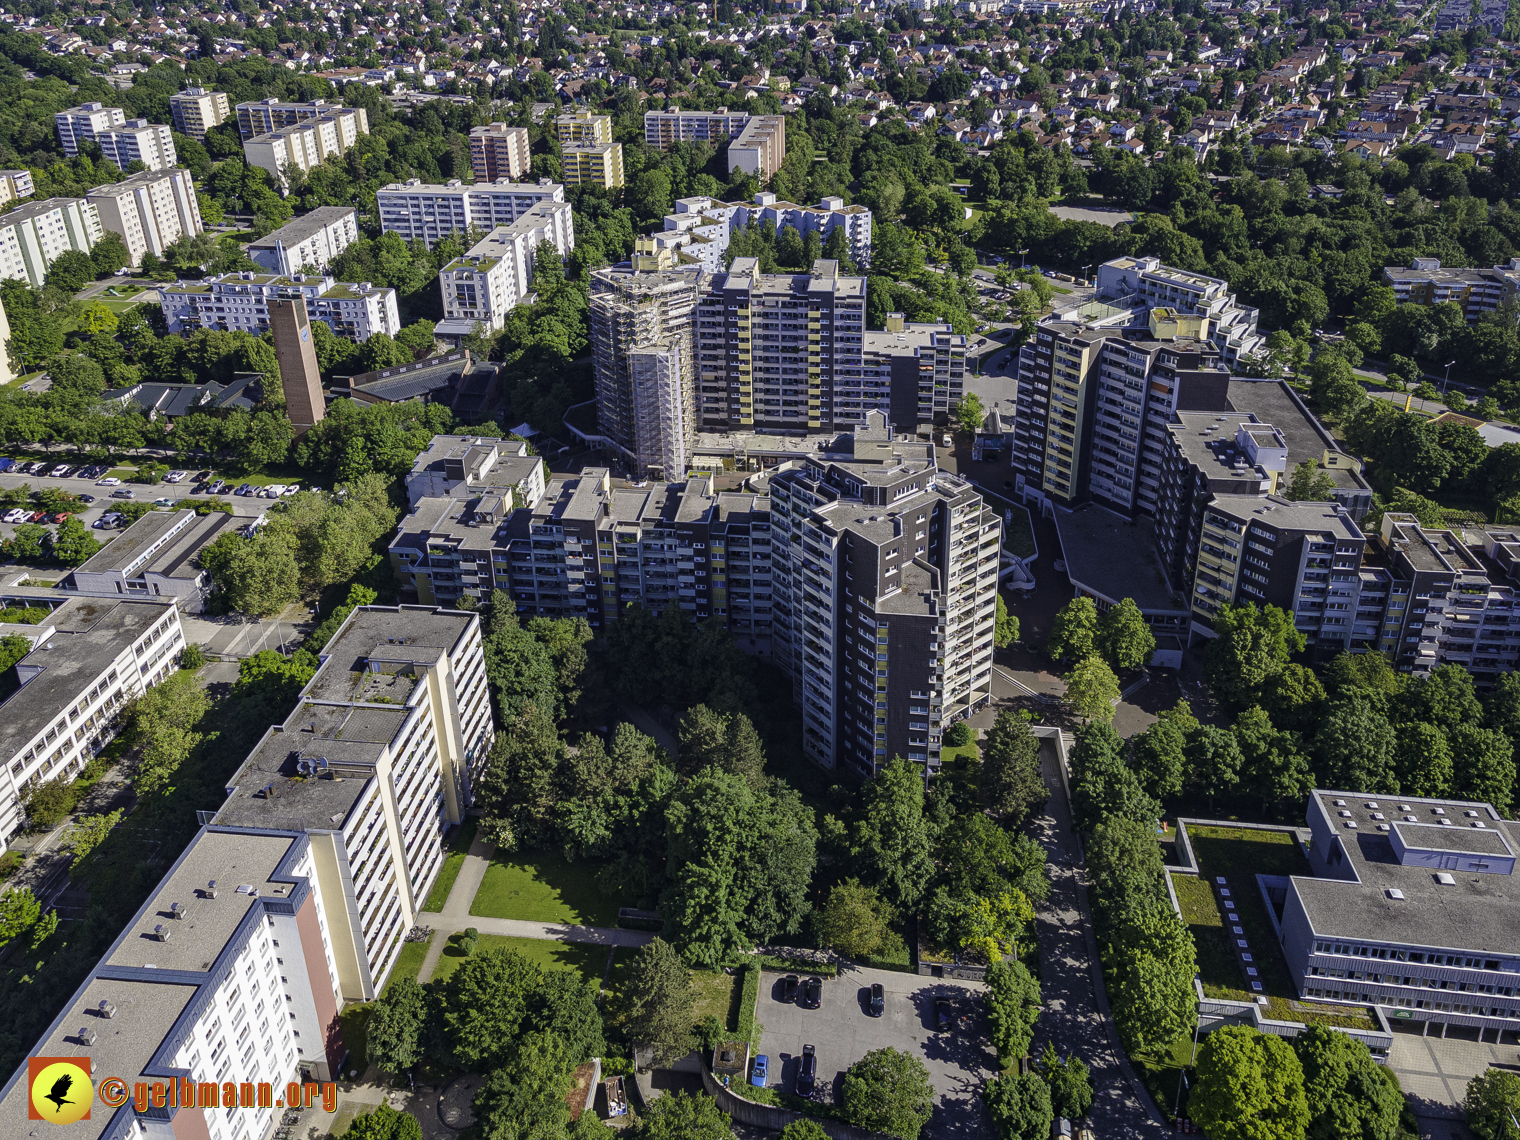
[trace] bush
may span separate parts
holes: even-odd
[[[63,778],[56,778],[36,785],[26,798],[24,805],[29,820],[33,828],[45,830],[54,826],[66,817],[75,807],[77,800],[75,792]]]
[[[923,1126],[929,1120],[934,1104],[934,1092],[927,1069],[919,1057],[891,1048],[870,1051],[847,1071],[843,1084],[843,1106],[848,1120],[862,1127],[889,1133],[904,1140],[916,1140]]]
[[[961,747],[973,743],[975,739],[975,731],[967,721],[960,721],[949,727],[944,736],[944,744],[953,747]]]
[[[11,850],[0,854],[0,881],[8,878],[20,868],[24,861],[24,857],[20,852]]]
[[[179,659],[179,668],[184,669],[195,670],[203,666],[207,659],[204,651],[199,645],[189,644],[181,653]]]

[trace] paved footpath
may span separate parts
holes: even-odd
[[[1045,1010],[1036,1024],[1031,1056],[1039,1057],[1047,1041],[1053,1041],[1060,1055],[1080,1055],[1091,1071],[1096,1099],[1090,1117],[1098,1136],[1159,1140],[1172,1132],[1157,1115],[1117,1038],[1098,961],[1098,951],[1088,902],[1081,846],[1071,826],[1071,815],[1058,768],[1059,761],[1052,742],[1041,741],[1041,768],[1050,796],[1045,813],[1034,820],[1033,835],[1049,852],[1050,898],[1037,910],[1036,923],[1042,968],[1041,984]]]
[[[638,948],[652,941],[655,935],[649,932],[561,923],[547,923],[470,915],[470,906],[482,882],[495,848],[477,835],[473,842],[441,912],[421,912],[419,923],[433,927],[434,936],[419,973],[421,979],[431,978],[450,935],[472,927],[481,933],[555,941]]]

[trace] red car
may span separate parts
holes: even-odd
[[[32,513],[29,521],[33,523],[41,523],[47,516],[47,511],[38,511]]]

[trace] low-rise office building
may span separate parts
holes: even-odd
[[[192,175],[181,167],[164,170],[151,170],[132,175],[120,182],[97,187],[88,192],[86,201],[94,207],[102,227],[120,235],[128,250],[132,267],[140,266],[144,255],[150,252],[161,258],[170,245],[183,236],[199,234],[204,230]]]
[[[188,137],[198,140],[204,139],[207,130],[227,120],[230,113],[228,96],[223,92],[209,90],[198,86],[189,88],[169,97],[170,110],[175,128]]]
[[[420,240],[430,249],[445,236],[466,234],[473,226],[485,231],[513,223],[542,202],[564,202],[564,185],[543,180],[535,184],[503,182],[467,185],[456,179],[444,184],[425,184],[418,178],[406,182],[389,184],[376,192],[377,209],[382,231],[398,233],[404,240]]]
[[[0,706],[0,839],[9,840],[26,825],[21,802],[34,785],[45,780],[74,778],[115,736],[122,706],[173,672],[185,643],[177,608],[172,601],[71,598],[25,634],[34,647],[15,667],[20,685]]]
[[[1391,1019],[1475,1028],[1495,1039],[1520,1027],[1520,908],[1511,884],[1519,845],[1512,825],[1486,803],[1316,789],[1307,807],[1309,876],[1257,876],[1273,910],[1290,975],[1303,1001],[1346,1001],[1379,1006]]]
[[[242,524],[235,516],[218,511],[198,516],[194,510],[149,511],[75,570],[66,579],[67,588],[85,594],[198,599],[211,585],[209,573],[195,564],[201,550],[225,532]]]
[[[59,255],[71,250],[88,254],[103,233],[98,211],[88,200],[73,198],[52,198],[25,204],[0,216],[0,277],[26,281],[36,289],[43,286],[48,268]]]
[[[178,282],[160,287],[161,304],[171,333],[200,328],[224,331],[245,331],[257,336],[270,329],[270,300],[303,297],[312,319],[327,323],[334,333],[361,342],[380,331],[392,336],[401,330],[395,290],[366,284],[336,283],[328,276],[260,274],[244,270],[195,283]]]
[[[323,272],[338,255],[358,238],[357,211],[351,207],[318,207],[247,245],[246,251],[249,258],[271,273],[289,275],[310,271]]]
[[[140,162],[147,171],[160,171],[172,168],[178,162],[169,126],[151,124],[147,119],[133,119],[97,132],[96,141],[106,158],[125,172],[133,162]]]

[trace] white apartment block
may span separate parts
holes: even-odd
[[[15,200],[32,196],[35,192],[35,186],[30,170],[24,169],[0,170],[0,207]]]
[[[290,1082],[332,1080],[346,1055],[338,1021],[341,997],[328,913],[343,900],[326,896],[320,837],[286,829],[251,832],[204,826],[76,991],[33,1050],[39,1055],[88,1057],[98,1096],[106,1076],[125,1081],[126,1102],[115,1108],[97,1099],[89,1119],[72,1126],[80,1136],[143,1139],[188,1136],[211,1140],[261,1140],[276,1128]],[[24,1122],[30,1093],[25,1061],[0,1091],[0,1113]],[[148,1100],[139,1114],[133,1101],[140,1088]]]
[[[104,185],[89,191],[86,200],[96,209],[102,228],[121,235],[131,256],[130,264],[137,268],[146,252],[162,257],[169,246],[181,236],[198,234],[204,230],[192,177],[186,169],[172,168],[165,170],[140,172],[118,183]]]
[[[804,237],[809,233],[818,233],[820,240],[826,240],[835,229],[844,228],[851,261],[861,266],[869,266],[872,246],[872,214],[868,207],[857,205],[846,206],[842,197],[824,197],[817,206],[808,207],[780,200],[768,191],[756,195],[755,203],[743,207],[743,223],[774,227],[778,232],[786,226],[792,226]]]
[[[228,97],[224,92],[211,91],[201,87],[192,87],[170,97],[169,101],[174,127],[187,136],[199,140],[205,137],[207,130],[226,121],[230,113]]]
[[[21,206],[0,216],[0,277],[23,280],[35,287],[42,288],[48,267],[63,251],[74,250],[88,253],[101,236],[102,228],[96,208],[84,199],[52,198]]]
[[[472,128],[469,135],[473,174],[476,182],[516,181],[527,176],[531,166],[528,128],[524,127],[511,127],[502,121]]]
[[[147,119],[134,119],[110,129],[97,132],[96,140],[106,158],[124,172],[134,162],[141,162],[147,171],[165,170],[174,166],[177,160],[171,129],[167,126],[150,124]]]
[[[249,258],[271,273],[291,275],[310,267],[320,272],[326,270],[331,262],[359,237],[355,209],[351,207],[319,207],[247,245],[246,250]]]
[[[355,134],[368,134],[367,112],[363,107],[345,108],[343,104],[317,100],[309,102],[283,102],[274,98],[237,104],[235,110],[240,137],[244,140],[307,120],[341,112],[355,119]]]
[[[0,705],[0,837],[7,842],[26,825],[21,802],[34,784],[53,779],[71,779],[115,737],[121,706],[172,673],[184,642],[178,610],[172,601],[86,599],[68,600],[37,626],[8,627],[6,632],[27,637],[34,648],[16,667],[21,686]]]
[[[55,114],[55,122],[63,149],[67,157],[77,156],[81,142],[95,142],[99,132],[121,124],[125,121],[124,113],[120,108],[108,107],[99,102],[90,102]]]
[[[243,140],[243,146],[246,162],[267,171],[282,190],[288,189],[289,180],[287,172],[291,167],[306,173],[329,157],[343,154],[366,132],[363,109],[338,109]]]
[[[746,112],[730,112],[725,108],[719,108],[715,111],[685,111],[677,110],[647,111],[644,116],[645,141],[648,145],[664,149],[676,142],[701,142],[719,145],[737,137],[748,124],[752,116]]]
[[[785,134],[785,118],[781,116],[754,116],[728,147],[728,169],[730,173],[739,170],[764,182],[780,169],[786,155]]]
[[[378,331],[393,336],[401,329],[395,290],[366,284],[335,283],[329,276],[260,274],[245,270],[202,282],[178,282],[160,287],[161,302],[171,334],[201,328],[261,335],[270,328],[269,300],[302,297],[313,320],[326,322],[334,333],[362,343]]]
[[[524,299],[528,292],[536,256],[541,244],[550,243],[562,258],[574,248],[573,211],[568,202],[540,202],[511,225],[499,226],[462,256],[447,264],[439,274],[445,317],[438,330],[444,335],[468,335],[478,325],[491,330],[502,328],[507,313]]]
[[[1265,338],[1257,329],[1258,310],[1238,304],[1226,281],[1163,265],[1156,257],[1121,257],[1098,267],[1095,297],[1108,305],[1123,308],[1169,308],[1183,314],[1209,318],[1210,338],[1218,348],[1227,365],[1233,367],[1242,355],[1257,355],[1265,352]]]
[[[564,202],[564,185],[542,180],[535,184],[502,182],[468,185],[454,179],[445,184],[425,184],[418,178],[402,183],[392,183],[376,191],[377,208],[383,232],[395,232],[407,241],[420,240],[429,248],[451,234],[464,234],[473,226],[485,231],[513,223],[541,202]]]
[[[284,724],[271,729],[231,779],[229,797],[214,819],[218,826],[307,832],[311,838],[343,1000],[370,1000],[379,993],[441,867],[444,830],[462,820],[491,749],[495,730],[487,688],[478,616],[426,607],[364,607],[354,611],[324,651],[322,664]]]

